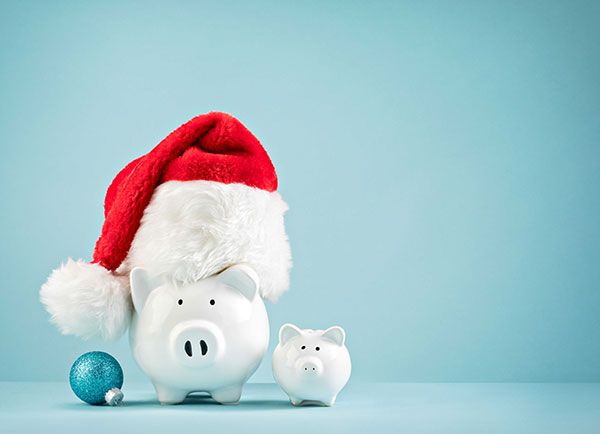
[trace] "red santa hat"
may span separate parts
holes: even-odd
[[[274,300],[288,288],[291,257],[283,220],[287,205],[277,192],[277,175],[269,157],[257,138],[236,119],[226,113],[213,112],[194,118],[174,131],[150,152],[128,164],[115,178],[108,189],[105,201],[105,219],[101,235],[96,244],[92,262],[69,260],[53,272],[41,289],[41,298],[51,316],[51,320],[65,333],[86,337],[100,336],[108,340],[115,340],[127,329],[131,312],[131,301],[128,275],[134,267],[143,266],[152,273],[165,275],[182,282],[194,281],[219,272],[231,265],[243,262],[254,268],[260,278],[260,293],[263,298]]]

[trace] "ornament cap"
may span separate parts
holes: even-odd
[[[122,392],[119,388],[112,388],[106,393],[105,398],[107,404],[111,406],[123,406],[123,396],[124,396]]]

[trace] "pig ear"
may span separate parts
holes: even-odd
[[[130,274],[130,280],[131,294],[134,307],[137,312],[141,312],[151,291],[161,284],[161,282],[159,278],[151,276],[146,269],[138,267],[132,270]]]
[[[279,341],[281,345],[285,345],[289,340],[296,336],[300,335],[303,332],[299,328],[292,324],[288,323],[283,325],[280,329],[279,334]]]
[[[244,264],[240,264],[230,267],[218,275],[218,280],[227,285],[236,289],[242,293],[248,300],[252,301],[257,293],[259,286],[259,279],[257,273],[250,267]]]
[[[322,336],[333,341],[334,342],[338,345],[341,346],[344,344],[345,340],[345,333],[343,329],[338,326],[334,326],[329,328],[322,333]]]

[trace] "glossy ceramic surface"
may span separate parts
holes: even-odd
[[[275,379],[287,394],[294,405],[302,405],[313,404],[329,406],[333,405],[338,394],[348,381],[351,371],[351,360],[345,344],[345,332],[341,327],[335,326],[325,330],[302,330],[291,324],[286,324],[281,327],[279,334],[279,343],[273,354],[273,374]]]
[[[199,391],[208,392],[217,401],[223,404],[235,404],[239,401],[243,385],[259,365],[267,349],[269,337],[269,328],[266,310],[262,300],[257,294],[258,280],[255,273],[248,267],[240,265],[231,268],[216,276],[191,284],[180,287],[165,279],[153,278],[143,269],[134,269],[131,274],[132,295],[135,311],[130,331],[130,344],[135,360],[153,382],[159,401],[163,404],[176,404],[182,402],[189,393]]]

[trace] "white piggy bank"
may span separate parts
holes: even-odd
[[[252,269],[244,265],[237,265],[229,268],[218,275],[181,287],[164,279],[150,276],[146,270],[139,268],[133,269],[130,276],[132,297],[135,310],[130,331],[130,344],[136,361],[140,367],[151,379],[161,404],[180,404],[190,392],[209,392],[213,399],[222,404],[238,404],[243,385],[258,367],[267,349],[269,337],[268,317],[262,300],[257,293],[258,277]]]
[[[279,334],[279,343],[274,352],[272,364],[274,378],[290,398],[291,402],[295,405],[315,404],[329,406],[333,405],[338,394],[348,381],[351,371],[351,363],[348,351],[344,344],[345,340],[345,332],[341,327],[335,326],[324,331],[320,330],[302,330],[291,324],[286,324],[281,327]]]

